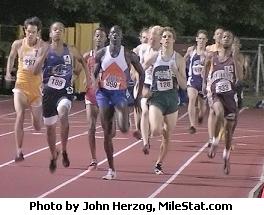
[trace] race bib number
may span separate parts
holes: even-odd
[[[173,89],[173,84],[172,80],[167,80],[169,81],[157,81],[157,87],[158,91],[166,91],[172,89]]]
[[[65,87],[66,81],[65,79],[58,77],[51,76],[49,79],[48,84],[49,87],[59,90],[63,89]]]
[[[216,84],[216,93],[222,93],[227,92],[232,90],[231,85],[231,83],[229,81],[225,80],[226,81],[221,81],[217,83]]]
[[[120,83],[116,81],[110,80],[104,80],[104,86],[103,87],[108,90],[118,90],[120,86]]]
[[[23,59],[23,70],[30,70],[34,65],[36,61],[36,58],[32,56],[24,56]]]
[[[203,67],[202,65],[197,65],[192,67],[193,71],[193,74],[196,75],[201,75]]]

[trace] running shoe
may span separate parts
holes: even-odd
[[[63,151],[62,154],[62,163],[64,167],[69,167],[70,165],[70,163],[67,152],[65,151]]]
[[[24,157],[22,152],[20,152],[18,156],[17,154],[14,160],[16,161],[14,162],[20,162],[24,160]]]
[[[110,180],[115,179],[117,175],[116,172],[117,171],[114,171],[110,168],[109,167],[107,174],[101,178],[105,179],[103,180]]]
[[[154,170],[157,175],[165,174],[164,173],[162,169],[162,165],[163,164],[159,163],[155,165]]]
[[[214,158],[216,154],[217,148],[218,148],[219,138],[213,138],[213,140],[210,148],[208,152],[208,157],[210,158]]]
[[[226,147],[223,152],[224,166],[224,172],[227,176],[230,172],[230,150],[228,151],[227,152]]]
[[[196,128],[193,126],[192,125],[189,129],[189,133],[192,134],[196,133]]]
[[[57,167],[57,161],[59,154],[58,150],[57,153],[57,154],[56,158],[54,158],[50,160],[49,169],[51,173],[54,173],[56,171]]]
[[[142,150],[145,155],[148,155],[149,153],[150,148],[150,144],[149,143],[145,145],[144,145]]]
[[[91,170],[96,170],[97,168],[97,161],[95,160],[93,160],[88,167],[88,170],[93,171]]]

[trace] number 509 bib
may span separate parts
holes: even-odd
[[[59,90],[63,89],[65,87],[66,81],[65,79],[58,77],[51,76],[49,79],[48,84],[49,87]]]

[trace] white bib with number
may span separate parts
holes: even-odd
[[[107,89],[108,90],[119,90],[120,84],[120,83],[116,81],[109,80],[105,79],[107,80],[104,80],[103,84],[103,88]]]
[[[30,67],[31,69],[34,65],[36,60],[36,57],[32,56],[28,55],[30,56],[24,56],[23,59],[23,70],[30,70]]]
[[[201,75],[203,67],[202,65],[197,65],[192,67],[193,71],[193,74],[196,75]]]
[[[65,87],[66,81],[65,79],[58,77],[51,76],[49,79],[48,84],[49,87],[59,90],[63,89]]]
[[[172,80],[168,80],[166,81],[157,81],[157,87],[158,91],[166,91],[172,89],[173,89],[173,82]]]
[[[231,83],[230,82],[226,80],[223,80],[217,83],[216,84],[216,93],[222,93],[227,92],[232,90],[231,85]]]

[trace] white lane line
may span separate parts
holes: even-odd
[[[37,197],[38,198],[42,198],[47,196],[51,194],[71,183],[77,180],[81,177],[90,172],[90,170],[85,170],[87,171],[84,171],[78,175],[72,178],[57,186],[43,194]],[[139,143],[143,141],[142,140],[138,140],[127,147],[118,152],[113,155],[115,157],[130,149]],[[103,163],[107,162],[107,159],[104,159],[98,163],[98,166],[102,165]],[[177,119],[180,120],[184,118],[184,117],[188,115],[188,113],[186,113]]]
[[[149,196],[148,198],[153,198],[155,197],[165,189],[171,182],[175,180],[180,173],[188,166],[189,166],[194,159],[202,153],[205,148],[206,148],[208,144],[207,143],[201,147],[198,152],[197,152],[182,165],[179,170],[174,173],[174,175],[173,175],[164,183]],[[239,114],[241,114],[246,108],[239,110]]]
[[[149,196],[148,198],[153,198],[155,197],[163,190],[173,181],[174,181],[179,174],[193,161],[196,157],[200,155],[202,151],[206,148],[208,144],[207,143],[201,148],[200,148],[198,152],[197,152],[182,165],[179,170],[175,172],[173,176],[172,176],[164,183]]]
[[[7,135],[12,134],[16,131],[11,131],[6,133],[0,134],[0,137],[6,136]],[[68,116],[73,116],[80,113],[85,111],[85,109],[78,111],[71,114]],[[24,130],[24,131],[29,129],[33,126],[27,126],[29,127],[25,127]]]
[[[68,180],[52,189],[45,193],[37,197],[38,198],[42,198],[47,196],[51,194],[52,193],[53,193],[69,184],[75,181],[86,174],[90,172],[92,170],[88,170],[84,171],[78,175]],[[137,141],[125,148],[119,151],[113,155],[115,157],[127,151],[142,141],[143,140],[139,140]],[[98,166],[102,165],[103,163],[107,162],[107,159],[105,159],[101,161],[98,164]]]
[[[261,190],[262,186],[263,188],[264,180],[264,159],[263,161],[262,172],[259,178],[261,179],[259,181],[252,190],[251,189],[248,195],[248,198],[257,198],[257,196]]]
[[[43,151],[47,149],[49,149],[49,147],[43,147],[28,154],[24,155],[24,158],[26,158],[36,154]],[[67,139],[69,140],[85,135],[89,133],[87,132],[83,132],[83,133],[72,136]],[[9,161],[0,165],[0,168],[4,167],[10,164],[14,163],[14,160],[10,160],[12,161]],[[62,142],[60,141],[55,144],[58,145]]]
[[[5,102],[11,101],[13,99],[8,99],[4,100],[0,100],[0,103]]]
[[[3,118],[7,116],[15,115],[16,113],[17,112],[13,112],[9,113],[0,115],[0,118]]]

